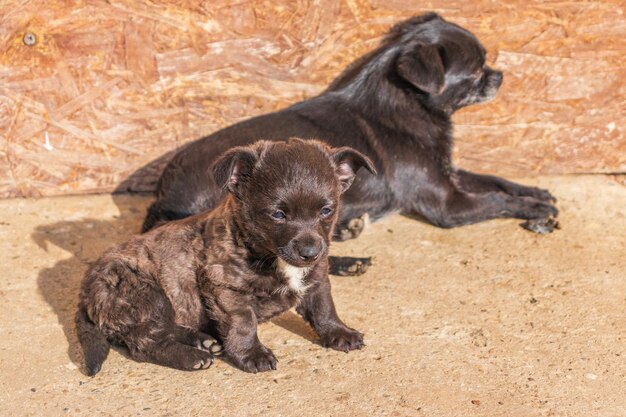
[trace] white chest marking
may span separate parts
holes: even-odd
[[[311,269],[310,267],[297,267],[289,264],[280,258],[277,258],[276,267],[279,272],[288,280],[288,284],[278,291],[284,293],[290,290],[299,295],[303,295],[309,286],[304,283],[304,279]]]

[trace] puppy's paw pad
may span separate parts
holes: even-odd
[[[223,351],[223,346],[219,344],[213,344],[209,349],[212,354],[216,356],[218,356],[222,355]]]
[[[216,356],[218,356],[222,354],[223,350],[223,346],[218,343],[216,339],[212,338],[208,338],[203,340],[200,347],[199,348],[203,350],[207,351]]]
[[[210,339],[206,339],[201,342],[201,344],[200,348],[203,348],[209,350],[212,345],[216,343],[216,340],[211,338]]]

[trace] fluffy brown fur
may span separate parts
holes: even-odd
[[[244,371],[253,372],[276,369],[276,360],[271,350],[261,344],[257,336],[257,324],[267,320],[294,306],[318,334],[324,346],[344,351],[360,348],[363,344],[363,334],[344,325],[336,314],[328,278],[328,245],[338,216],[340,195],[349,188],[358,169],[363,166],[374,173],[372,163],[360,153],[349,148],[334,149],[318,141],[291,140],[287,142],[258,142],[251,146],[233,148],[222,156],[213,167],[214,180],[230,192],[214,210],[169,223],[106,252],[88,271],[83,284],[77,317],[78,336],[84,350],[87,373],[92,376],[98,372],[109,351],[109,342],[127,346],[131,358],[186,370],[206,368],[212,363],[214,354],[224,352],[227,360]]]

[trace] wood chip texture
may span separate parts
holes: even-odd
[[[623,1],[440,1],[416,2],[412,0],[205,0],[136,1],[128,0],[0,0],[0,197],[55,195],[119,190],[152,191],[163,165],[174,150],[187,142],[238,121],[284,107],[317,94],[354,59],[376,47],[390,26],[405,18],[432,10],[474,32],[487,48],[489,61],[505,72],[505,81],[495,102],[465,109],[455,115],[456,163],[470,169],[507,175],[626,172],[626,140],[623,133],[626,110],[626,21]]]

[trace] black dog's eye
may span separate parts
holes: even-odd
[[[332,209],[329,207],[324,207],[323,209],[322,207],[321,213],[320,211],[321,216],[325,217],[329,216],[332,212]]]
[[[271,217],[276,220],[282,220],[286,219],[286,215],[283,211],[277,210],[271,214]]]

